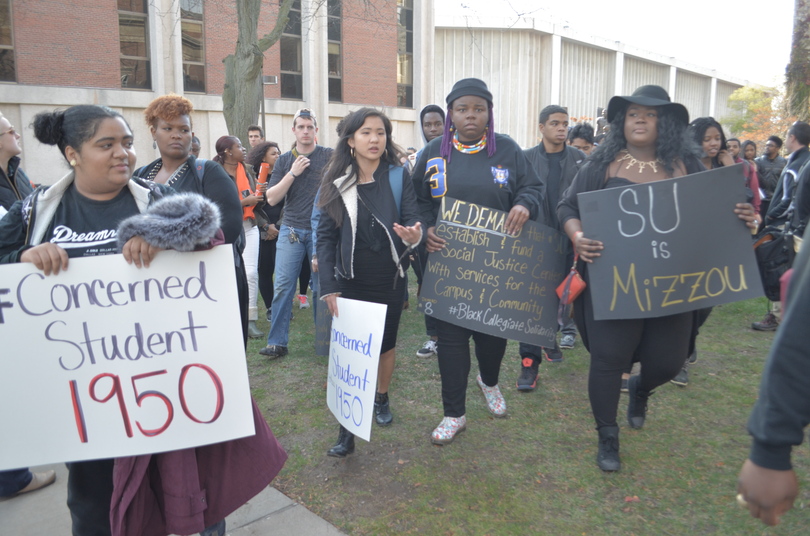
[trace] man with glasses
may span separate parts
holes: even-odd
[[[765,195],[762,199],[760,213],[764,216],[767,212],[782,171],[787,164],[787,160],[778,154],[783,144],[782,139],[776,136],[770,136],[766,142],[765,153],[761,156],[755,159],[759,167],[759,184]]]
[[[323,170],[331,157],[332,149],[316,145],[316,138],[318,130],[315,114],[307,108],[295,112],[292,129],[297,142],[292,150],[281,155],[275,165],[267,186],[266,199],[270,206],[274,206],[284,200],[284,211],[277,241],[276,252],[275,277],[270,329],[266,347],[258,352],[274,360],[288,354],[289,327],[293,300],[303,259],[308,256],[310,263],[314,260],[311,219],[315,198],[319,188]],[[317,276],[312,281],[313,293],[317,295]],[[313,296],[313,316],[317,308],[317,297]]]

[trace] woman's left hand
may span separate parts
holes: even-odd
[[[734,159],[728,151],[722,150],[718,153],[717,157],[719,161],[724,167],[734,165],[735,163]]]
[[[412,245],[417,244],[421,241],[422,237],[421,222],[417,222],[415,225],[407,227],[401,225],[397,223],[393,223],[393,229],[398,236],[405,242]]]
[[[740,219],[744,221],[749,229],[754,230],[758,229],[760,223],[759,215],[750,203],[737,203],[734,211]]]
[[[262,197],[251,194],[251,195],[244,197],[241,201],[242,206],[255,206],[264,199],[263,195]]]
[[[521,205],[514,205],[510,211],[504,225],[506,233],[513,235],[517,235],[521,230],[526,221],[529,219],[530,213],[528,209]]]
[[[122,249],[122,253],[126,261],[130,264],[134,263],[138,268],[145,267],[149,267],[150,263],[154,259],[158,252],[162,251],[163,249],[149,244],[146,240],[139,236],[135,236],[126,242]]]

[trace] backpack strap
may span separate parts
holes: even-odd
[[[401,214],[402,186],[403,168],[401,167],[391,165],[389,168],[389,180],[397,208],[398,214]]]
[[[207,161],[206,159],[197,158],[196,161],[196,170],[197,176],[199,181],[202,182],[205,168],[205,165]]]

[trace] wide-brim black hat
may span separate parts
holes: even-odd
[[[689,114],[685,106],[681,104],[672,102],[667,92],[662,87],[655,85],[644,85],[635,90],[631,96],[615,96],[610,99],[607,110],[607,118],[610,123],[620,111],[625,109],[631,104],[636,104],[649,107],[658,107],[665,108],[672,112],[684,125],[688,125],[689,121]]]

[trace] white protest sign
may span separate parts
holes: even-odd
[[[220,442],[255,434],[238,304],[231,246],[225,245],[209,251],[192,253],[160,252],[148,269],[128,265],[121,255],[70,259],[68,270],[46,277],[30,263],[0,266],[0,429],[5,430],[0,445],[0,470],[59,462],[155,453]]]
[[[327,405],[341,424],[355,435],[369,441],[374,413],[373,409],[376,390],[379,358],[387,309],[387,305],[341,298],[337,299],[339,317],[332,318],[327,390]]]

